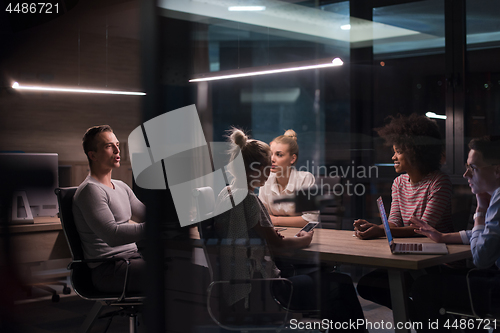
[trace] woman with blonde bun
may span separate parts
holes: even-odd
[[[260,189],[259,198],[263,203],[269,212],[272,221],[275,226],[279,226],[302,227],[312,221],[318,221],[318,212],[309,212],[295,213],[294,203],[273,203],[276,198],[285,195],[292,195],[298,190],[312,186],[315,182],[315,178],[312,173],[305,171],[298,171],[294,166],[298,160],[299,148],[297,142],[297,135],[294,130],[289,129],[282,135],[275,138],[270,144],[272,154],[271,159],[272,163],[270,176],[265,185]]]
[[[241,153],[246,172],[246,177],[232,170],[234,178],[229,186],[223,189],[217,198],[214,219],[214,227],[217,238],[233,241],[228,243],[250,244],[241,251],[233,247],[221,249],[219,259],[221,270],[222,280],[247,280],[255,277],[272,278],[283,276],[276,265],[272,254],[282,250],[305,248],[311,243],[314,231],[307,232],[301,231],[294,237],[284,237],[276,231],[265,206],[254,193],[255,189],[264,185],[270,174],[271,158],[271,149],[266,143],[248,138],[241,130],[233,128],[229,132],[229,140],[232,146],[231,152],[231,162]],[[317,270],[311,273],[286,277],[292,282],[293,288],[292,294],[290,285],[281,281],[273,281],[273,295],[285,305],[291,292],[292,295],[290,306],[293,310],[320,309],[322,318],[343,322],[364,318],[351,278],[347,275]],[[252,285],[244,283],[224,285],[223,294],[227,306],[248,307],[248,297]],[[230,202],[240,202],[233,207]]]

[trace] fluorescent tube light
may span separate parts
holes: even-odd
[[[428,118],[441,119],[445,119],[447,118],[446,115],[437,115],[436,113],[432,112],[428,112],[425,114]]]
[[[143,92],[116,91],[110,90],[84,89],[78,88],[59,88],[51,87],[29,86],[21,86],[18,82],[14,82],[12,88],[20,90],[46,91],[53,92],[70,92],[83,93],[106,94],[129,95],[143,96],[147,94]]]
[[[339,58],[335,58],[331,63],[327,63],[312,65],[299,66],[283,68],[276,69],[256,70],[251,72],[228,74],[224,75],[210,76],[199,78],[189,80],[189,82],[197,82],[218,80],[243,77],[263,75],[279,73],[305,70],[341,66],[343,65],[343,61]]]
[[[267,8],[264,6],[231,6],[227,8],[230,11],[263,11]]]
[[[393,167],[394,165],[394,163],[376,163],[373,165],[377,166],[388,167]]]

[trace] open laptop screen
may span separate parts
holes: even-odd
[[[382,198],[383,197],[379,197],[377,200],[377,204],[384,226],[387,238],[389,242],[389,244],[391,244],[393,240],[389,225],[388,219],[386,213]]]

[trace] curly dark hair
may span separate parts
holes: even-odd
[[[443,144],[437,123],[427,117],[414,113],[409,116],[403,116],[400,114],[396,117],[389,116],[390,123],[382,127],[374,129],[381,137],[385,139],[387,145],[391,146],[395,145],[404,152],[412,165],[413,165],[424,175],[440,169],[444,150]]]

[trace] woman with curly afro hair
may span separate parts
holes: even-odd
[[[443,158],[443,145],[437,124],[432,120],[424,116],[413,114],[409,116],[390,117],[390,123],[383,127],[376,129],[378,133],[394,151],[393,158],[395,171],[402,174],[394,180],[391,191],[392,199],[389,220],[391,231],[394,237],[409,237],[416,236],[415,227],[411,225],[410,218],[414,216],[424,221],[431,226],[441,232],[451,232],[453,228],[451,217],[451,203],[452,185],[448,176],[440,171],[441,162]],[[391,308],[390,292],[388,294],[388,279],[386,270],[376,270],[361,278],[358,285],[358,293],[364,298]],[[355,235],[361,239],[368,239],[386,236],[382,225],[378,225],[362,220],[355,220],[354,225]],[[411,286],[412,278],[408,275],[407,280],[407,286]]]

